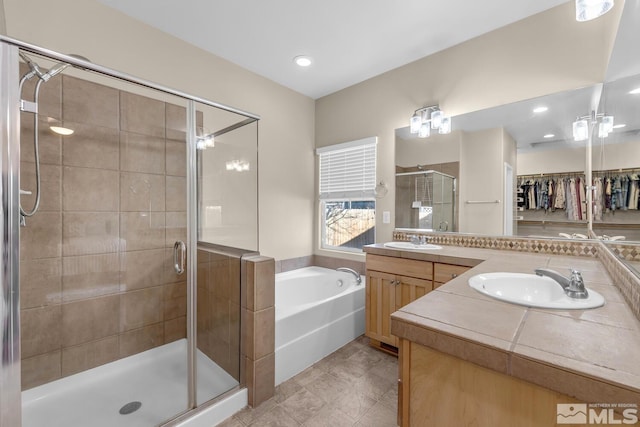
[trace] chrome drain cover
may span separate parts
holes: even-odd
[[[132,413],[138,410],[142,405],[142,403],[138,401],[134,401],[126,404],[120,408],[119,413],[122,415],[127,415]]]

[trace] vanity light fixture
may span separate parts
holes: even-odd
[[[548,107],[544,106],[540,106],[533,109],[533,112],[536,113],[540,113],[548,111]]]
[[[438,133],[443,134],[447,134],[451,132],[451,118],[445,115],[438,105],[423,107],[415,110],[410,120],[410,132],[413,134],[418,134],[418,137],[423,138],[429,137],[431,133],[431,129],[438,129]]]
[[[298,66],[303,67],[309,67],[312,63],[312,61],[310,57],[304,55],[301,55],[294,57],[294,61]]]
[[[614,5],[614,0],[576,0],[576,21],[583,22],[595,19],[603,15],[612,9]]]

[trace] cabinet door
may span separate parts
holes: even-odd
[[[396,304],[396,310],[419,298],[429,292],[433,289],[433,282],[430,280],[421,279],[410,277],[400,276],[396,276],[396,294],[395,298]]]
[[[366,301],[365,305],[366,321],[366,335],[373,339],[393,346],[397,346],[396,337],[391,335],[390,329],[391,323],[390,315],[396,310],[396,276],[391,274],[374,271],[367,271],[366,282]]]

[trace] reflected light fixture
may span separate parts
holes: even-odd
[[[196,140],[196,149],[200,150],[204,150],[208,148],[212,148],[215,147],[215,142],[213,134],[206,134],[208,135],[198,136]]]
[[[632,90],[628,93],[633,95],[640,94],[640,88],[637,88]]]
[[[49,126],[50,130],[55,133],[64,136],[68,136],[73,134],[74,130],[72,129],[59,126]]]
[[[577,120],[573,124],[573,136],[575,141],[583,141],[588,139],[588,133],[589,135],[588,127],[588,123],[586,119],[582,118]]]
[[[59,135],[66,136],[72,135],[74,132],[74,130],[70,128],[64,127],[61,120],[51,117],[47,117],[47,122],[51,131]]]
[[[614,0],[576,0],[576,20],[580,22],[590,21],[603,15],[612,9],[614,5]]]
[[[543,137],[543,138],[548,139],[555,137],[555,134],[549,133],[550,134],[545,134]]]
[[[451,132],[451,118],[445,115],[438,105],[434,105],[416,109],[410,119],[410,132],[413,134],[418,134],[418,137],[423,138],[428,138],[431,134],[431,129],[437,129],[439,134],[447,134]]]
[[[626,127],[626,124],[616,124],[618,125],[614,125],[613,128],[614,129],[618,129]]]
[[[535,113],[540,113],[548,111],[548,107],[544,106],[539,106],[541,107],[534,108],[533,111]]]
[[[589,124],[598,125],[598,137],[602,138],[606,138],[609,134],[615,128],[614,123],[614,117],[606,114],[595,114],[595,112],[590,116],[579,117],[573,124],[573,136],[575,141],[583,141],[589,139]]]

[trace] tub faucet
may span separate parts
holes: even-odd
[[[580,272],[574,269],[571,269],[571,275],[569,278],[565,277],[553,270],[541,268],[535,269],[535,274],[539,276],[546,276],[551,278],[557,282],[563,289],[566,295],[571,298],[580,299],[586,299],[589,295],[587,290],[584,285],[583,279]]]
[[[362,279],[359,273],[354,270],[350,268],[345,267],[341,267],[336,269],[338,271],[348,272],[354,275],[356,279],[357,285],[360,285],[362,281]]]

